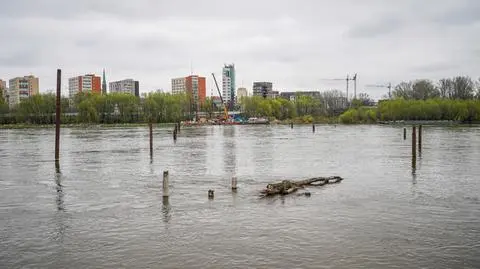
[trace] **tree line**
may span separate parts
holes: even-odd
[[[424,100],[436,98],[455,99],[467,100],[468,99],[479,98],[480,79],[476,82],[471,78],[467,76],[458,76],[451,78],[445,78],[441,79],[435,84],[433,81],[425,79],[420,79],[406,82],[402,82],[397,85],[392,92],[393,98],[402,98],[408,100]]]
[[[138,123],[150,121],[159,122],[176,122],[188,118],[188,113],[192,111],[192,105],[186,95],[180,94],[175,95],[164,93],[151,93],[143,99],[130,94],[122,93],[113,93],[104,95],[92,93],[80,93],[71,99],[61,97],[62,123]],[[22,100],[16,107],[9,109],[8,108],[0,110],[0,123],[21,123],[44,124],[51,124],[55,122],[55,116],[56,98],[54,94],[38,94]]]
[[[366,107],[351,108],[339,117],[340,122],[345,123],[371,123],[379,121],[424,120],[435,121],[440,120],[466,122],[480,122],[480,99],[474,99],[465,100],[457,99],[455,100],[439,98],[423,100],[407,100],[400,98],[398,99],[381,101],[376,108]]]
[[[393,98],[389,100],[381,100],[376,108],[368,107],[355,106],[350,109],[341,115],[338,119],[343,123],[370,123],[380,121],[421,120],[444,120],[466,122],[480,121],[480,80],[476,82],[468,76],[456,76],[458,77],[440,79],[435,85],[431,80],[422,79],[406,82],[402,82],[396,86],[392,93]]]
[[[198,106],[185,94],[150,93],[143,98],[136,97],[130,94],[116,93],[103,95],[92,93],[79,93],[73,99],[61,98],[62,123],[136,123],[148,122],[167,123],[193,119],[200,113],[208,118],[220,117],[222,109],[220,104],[216,105],[212,98],[208,98]],[[265,117],[282,120],[299,118],[300,121],[312,122],[316,116],[330,117],[338,114],[347,108],[345,95],[339,91],[327,91],[315,97],[304,95],[295,96],[295,100],[288,100],[283,98],[267,99],[257,96],[241,98],[238,102],[237,108],[244,118],[253,117]],[[22,100],[16,107],[9,109],[7,103],[3,108],[0,104],[0,124],[14,123],[53,124],[55,120],[54,116],[55,110],[55,94],[39,94]]]
[[[242,97],[238,102],[237,108],[244,118],[255,117],[266,117],[273,119],[306,122],[330,120],[339,120],[345,123],[409,120],[441,120],[478,121],[480,113],[479,94],[480,81],[476,83],[470,77],[460,76],[438,80],[436,84],[429,80],[421,79],[398,84],[392,92],[392,99],[381,100],[375,108],[372,99],[365,93],[360,93],[357,99],[348,101],[343,91],[334,90],[308,95],[300,93],[290,100],[283,98]],[[73,99],[61,98],[63,123],[140,123],[148,122],[167,123],[194,119],[200,114],[209,118],[221,117],[222,105],[216,105],[213,99],[209,98],[197,106],[187,94],[172,94],[154,92],[140,98],[129,94],[113,93],[104,95],[91,93],[79,93]],[[0,93],[0,124],[15,123],[52,124],[55,120],[55,94],[41,94],[22,99],[19,105],[10,109]]]

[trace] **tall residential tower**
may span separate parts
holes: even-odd
[[[234,64],[229,64],[231,65],[224,65],[222,73],[222,94],[224,101],[231,111],[233,109],[235,100],[235,69]]]

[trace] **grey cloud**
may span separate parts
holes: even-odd
[[[107,69],[107,78],[113,80],[131,77],[141,80],[142,92],[160,88],[169,89],[171,78],[189,74],[191,62],[195,73],[206,76],[213,72],[219,75],[223,63],[234,62],[237,68],[237,78],[250,88],[253,80],[271,80],[276,88],[291,90],[300,88],[325,89],[337,86],[319,82],[322,77],[344,77],[348,73],[359,72],[359,88],[374,81],[410,80],[417,76],[427,76],[467,70],[480,70],[476,45],[480,40],[474,37],[479,27],[462,21],[461,30],[449,31],[447,40],[442,27],[459,24],[454,19],[461,6],[477,10],[477,2],[465,0],[459,6],[455,0],[431,1],[415,1],[347,0],[331,1],[299,0],[259,1],[247,0],[234,2],[221,0],[190,1],[150,0],[88,0],[76,1],[54,0],[16,0],[6,1],[0,10],[0,32],[4,37],[0,54],[0,78],[7,78],[32,72],[40,77],[42,88],[55,88],[55,68],[62,67],[66,76],[90,72],[100,73],[103,67]],[[214,88],[210,78],[206,88]],[[344,89],[344,84],[340,83],[337,88]],[[445,65],[438,65],[440,57]]]
[[[458,1],[457,4],[445,10],[439,14],[435,18],[435,22],[445,26],[469,25],[480,21],[480,1],[476,0],[464,0],[462,1]]]
[[[384,18],[377,20],[370,21],[362,24],[357,25],[349,30],[348,35],[353,38],[373,38],[382,36],[387,35],[394,32],[398,30],[403,26],[404,22],[398,18],[394,17],[384,17]]]
[[[254,7],[241,1],[236,2],[219,0],[207,0],[200,2],[193,2],[189,0],[179,0],[175,1],[165,0],[138,0],[134,1],[104,0],[87,0],[75,1],[53,0],[16,0],[9,3],[0,9],[0,14],[5,17],[44,17],[66,19],[97,14],[109,15],[121,18],[125,20],[152,20],[163,19],[169,17],[177,18],[181,17],[194,18],[236,18],[240,17],[247,18],[260,18],[265,15],[264,20],[277,13],[275,11],[288,7],[291,3],[287,0],[278,0],[273,4],[266,1],[256,1]]]
[[[431,63],[423,64],[419,66],[412,68],[412,71],[417,72],[421,74],[434,74],[439,72],[450,71],[454,71],[461,66],[457,63],[447,62],[437,62],[435,63]]]
[[[40,65],[42,62],[42,57],[36,51],[32,50],[19,50],[17,51],[0,55],[0,61],[1,65],[12,68],[16,68],[20,67],[29,68]]]

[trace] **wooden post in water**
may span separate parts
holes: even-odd
[[[293,129],[293,122],[291,122],[291,129]]]
[[[407,130],[405,127],[403,130],[403,136],[404,140],[406,140],[407,134]]]
[[[236,191],[237,189],[237,178],[235,175],[233,178],[232,176],[232,181],[231,185],[232,191]]]
[[[164,171],[163,174],[163,197],[169,197],[169,173],[168,171]]]
[[[422,125],[419,125],[418,136],[418,147],[420,154],[422,150]]]
[[[412,131],[412,174],[415,174],[416,172],[416,126],[413,126]]]
[[[173,137],[175,143],[177,139],[177,130],[175,126],[175,129],[173,131]]]
[[[315,124],[312,124],[312,132],[315,133]]]
[[[153,157],[153,129],[152,122],[149,122],[149,142],[150,156]]]
[[[208,189],[208,197],[209,199],[213,199],[214,197],[214,190],[210,189],[209,191]]]
[[[416,126],[413,126],[412,131],[412,156],[415,156],[416,158]]]
[[[59,162],[60,139],[60,131],[61,111],[61,69],[57,69],[57,78],[56,99],[56,115],[55,119],[56,123],[55,136],[55,162]]]

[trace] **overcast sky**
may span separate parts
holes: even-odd
[[[175,0],[82,0],[75,1],[57,0],[4,0],[0,9],[1,48],[0,53],[0,78],[4,79],[31,74],[39,77],[42,92],[55,87],[56,68],[63,69],[63,83],[66,92],[67,78],[88,73],[101,75],[102,69],[106,69],[108,81],[132,78],[139,80],[141,93],[163,88],[170,92],[170,79],[195,73],[207,77],[207,96],[214,85],[211,76],[212,71],[220,78],[223,63],[234,63],[237,71],[237,87],[244,86],[251,90],[253,81],[272,81],[276,90],[325,90],[335,88],[345,91],[345,82],[322,80],[330,78],[342,78],[349,74],[358,73],[358,92],[366,91],[373,97],[377,98],[386,93],[386,89],[364,87],[368,84],[398,83],[403,80],[422,78],[438,79],[445,76],[468,75],[478,78],[480,74],[480,0],[391,0],[324,0],[244,0],[240,1],[212,0],[195,1]]]

